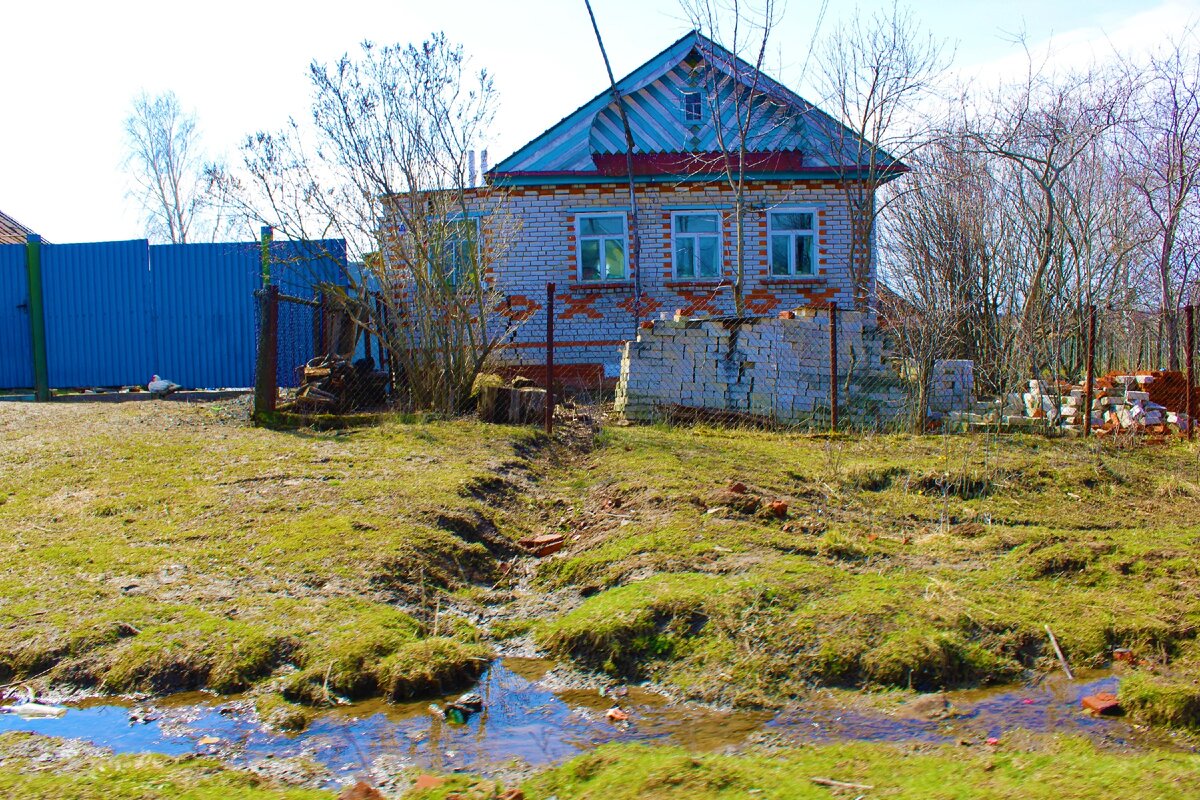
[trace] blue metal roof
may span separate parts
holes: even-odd
[[[755,81],[746,142],[747,150],[763,152],[791,152],[803,154],[805,167],[835,170],[854,165],[858,141],[854,134],[803,98],[767,76],[754,74],[753,67],[693,30],[617,83],[625,102],[636,154],[730,151],[737,147],[737,128],[733,115],[740,109],[730,98]],[[495,181],[526,184],[577,174],[581,177],[599,175],[594,156],[625,153],[626,145],[617,102],[610,90],[603,92],[494,167],[489,173]],[[684,120],[683,95],[690,92],[700,93],[705,104],[699,121]],[[720,128],[715,124],[712,103],[720,113]]]

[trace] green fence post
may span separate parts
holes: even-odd
[[[270,250],[273,238],[273,230],[271,226],[261,226],[261,233],[260,252],[262,285],[265,287],[270,284]]]
[[[26,262],[29,299],[29,313],[31,329],[31,353],[33,362],[35,397],[37,401],[48,401],[50,397],[47,357],[44,301],[41,266],[41,237],[36,234],[28,234],[26,245]]]

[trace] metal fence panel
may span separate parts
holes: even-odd
[[[27,279],[25,259],[26,245],[18,244],[0,245],[0,389],[23,388],[31,387],[34,382],[31,351]]]
[[[144,240],[80,244],[42,245],[42,264],[45,307],[49,385],[56,388],[145,384],[155,369],[154,338],[152,334],[152,295],[149,278],[148,243]]]
[[[255,316],[254,290],[261,285],[261,260],[259,243],[155,245],[149,248],[154,313],[152,323],[158,350],[153,372],[188,388],[239,388],[253,386],[255,362],[254,346]]]

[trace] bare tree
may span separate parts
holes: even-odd
[[[761,201],[752,190],[753,172],[763,164],[764,151],[782,130],[794,131],[801,125],[803,112],[795,109],[783,89],[763,71],[775,28],[783,13],[782,3],[771,0],[755,3],[738,0],[681,0],[681,5],[694,28],[712,45],[701,43],[701,62],[693,65],[693,78],[703,90],[703,108],[697,111],[697,123],[691,133],[695,141],[711,141],[711,145],[695,153],[691,170],[695,176],[714,175],[731,193],[735,245],[732,289],[736,314],[745,314],[744,286],[746,269],[748,216],[760,210]],[[828,3],[822,0],[815,15],[809,51],[821,26]]]
[[[149,238],[175,243],[186,243],[197,235],[199,227],[206,227],[210,236],[219,226],[210,221],[201,223],[206,207],[205,166],[195,114],[184,110],[175,94],[169,91],[156,96],[141,94],[134,101],[125,125],[127,151],[124,166],[134,186],[130,194],[139,202],[145,216],[145,229]]]
[[[910,158],[927,139],[929,112],[920,106],[932,93],[948,62],[944,44],[920,27],[908,10],[894,2],[888,12],[878,12],[865,20],[857,12],[830,32],[818,57],[819,76],[827,103],[841,125],[832,129],[831,168],[839,174],[851,225],[849,262],[857,304],[866,304],[872,294],[874,228],[882,208],[877,201],[878,188],[897,175],[898,163]]]
[[[629,123],[625,99],[619,90],[599,28],[589,0],[585,0],[585,5],[601,54],[610,84],[610,91],[617,108],[624,135],[626,150],[625,154],[627,178],[627,187],[630,205],[630,271],[634,277],[633,320],[635,332],[640,323],[641,313],[641,240],[633,161],[635,145],[631,127]]]
[[[733,292],[735,311],[739,316],[745,313],[744,291],[746,260],[746,219],[751,207],[747,178],[748,156],[753,146],[753,127],[767,102],[762,69],[773,28],[778,21],[777,3],[767,0],[759,10],[737,0],[730,0],[722,6],[715,0],[685,0],[683,6],[695,27],[710,41],[722,40],[731,58],[711,47],[704,47],[703,62],[696,66],[696,78],[704,88],[708,120],[715,142],[716,164],[712,164],[711,154],[700,154],[695,168],[700,171],[716,169],[731,192],[735,242]]]
[[[1074,291],[1077,308],[1092,302],[1099,262],[1094,260],[1106,251],[1093,238],[1110,220],[1097,229],[1093,215],[1102,191],[1112,186],[1112,179],[1101,179],[1101,173],[1112,174],[1111,138],[1125,118],[1132,89],[1109,70],[1094,68],[1053,76],[1031,63],[1024,80],[1002,87],[986,98],[987,108],[968,123],[973,144],[993,160],[1003,188],[1002,205],[1008,216],[1006,224],[1011,272],[1020,275],[1017,285],[1018,308],[1014,308],[1013,343],[1026,358],[1024,368],[1036,375],[1047,365],[1049,330],[1062,322],[1063,304]],[[1109,243],[1128,252],[1125,236],[1115,238]],[[1070,272],[1078,267],[1078,281]]]
[[[474,381],[512,330],[496,313],[502,300],[488,276],[488,267],[500,258],[515,234],[515,220],[506,210],[506,193],[491,186],[471,186],[472,154],[483,142],[494,115],[497,94],[487,71],[471,72],[462,49],[437,33],[420,45],[376,46],[368,42],[357,59],[345,55],[332,67],[314,61],[309,70],[313,91],[311,127],[292,120],[283,132],[254,134],[244,143],[242,170],[215,175],[226,197],[247,215],[275,226],[289,238],[311,240],[334,236],[346,239],[353,260],[362,262],[363,272],[349,275],[351,289],[341,296],[356,324],[379,338],[389,352],[410,405],[456,414],[468,401]]]
[[[1126,177],[1145,207],[1145,220],[1156,251],[1153,260],[1159,305],[1163,316],[1170,369],[1180,369],[1178,312],[1190,281],[1194,256],[1176,245],[1184,229],[1200,222],[1196,207],[1200,200],[1200,57],[1195,29],[1190,29],[1149,60],[1142,81],[1136,81],[1140,69],[1130,64],[1127,81],[1142,84],[1138,106],[1125,128],[1123,155]]]

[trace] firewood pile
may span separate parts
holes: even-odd
[[[544,418],[546,403],[546,390],[536,386],[528,379],[517,376],[508,384],[498,375],[482,375],[476,380],[475,393],[478,418],[484,422],[515,424],[536,424]]]
[[[303,368],[302,382],[293,401],[287,406],[285,410],[301,413],[346,413],[369,408],[377,408],[386,404],[387,373],[375,371],[372,358],[368,357],[352,363],[345,356],[330,354],[313,358]]]

